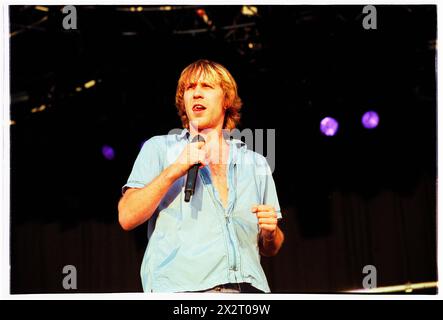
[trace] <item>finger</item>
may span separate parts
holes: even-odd
[[[205,158],[197,157],[199,158],[195,161],[196,162],[194,163],[199,165],[199,169],[201,169],[203,167],[208,165],[209,164],[207,160]]]
[[[194,143],[190,143],[187,147],[188,148],[187,151],[188,157],[194,158],[192,157],[199,154],[197,153],[203,148],[204,144],[204,142],[192,142]]]
[[[200,150],[199,151],[198,156],[198,160],[200,163],[204,163],[205,165],[209,164],[208,158],[205,152]]]
[[[199,160],[194,163],[200,165],[199,169],[200,168],[201,168],[209,164],[204,160]]]
[[[196,159],[190,155],[192,154],[188,151],[185,156],[180,157],[178,160],[179,163],[181,164],[188,165],[192,165],[198,163],[192,159]]]
[[[206,164],[210,165],[208,164],[213,164],[212,160],[208,152],[205,149],[204,154],[204,159],[206,163]]]
[[[259,212],[260,211],[275,211],[274,207],[273,207],[269,205],[262,204],[257,206]]]
[[[196,148],[195,143],[192,143],[188,145],[186,151],[186,159],[187,163],[191,165],[199,163],[198,162],[198,148]]]
[[[270,224],[276,225],[277,223],[277,219],[273,218],[260,218],[258,221],[259,225],[268,224],[272,225]]]
[[[258,205],[254,205],[251,207],[251,211],[254,213],[256,213],[258,210]]]
[[[275,229],[276,231],[276,225],[270,224],[262,224],[260,225],[259,226],[260,230],[263,230],[273,232]]]
[[[276,218],[277,216],[278,215],[274,212],[259,212],[255,215],[257,215],[257,218]]]
[[[202,145],[199,149],[204,151],[207,152],[210,150],[210,146],[209,144],[205,144],[204,142],[203,147]]]

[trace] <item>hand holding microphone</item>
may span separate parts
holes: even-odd
[[[175,163],[179,170],[179,176],[182,176],[187,173],[187,176],[185,188],[185,201],[189,203],[190,197],[194,194],[195,186],[199,168],[204,166],[208,164],[208,160],[207,158],[206,151],[204,148],[205,142],[204,138],[200,135],[196,135],[192,140],[192,142],[186,146],[178,158]]]
[[[203,156],[203,159],[197,159],[198,162],[196,163],[189,169],[185,186],[185,202],[189,202],[190,201],[190,197],[194,194],[196,181],[198,173],[198,172],[203,160],[203,165],[205,165],[206,155],[205,151],[200,149],[199,152],[203,152],[205,153],[199,157]],[[203,137],[199,135],[198,135],[193,138],[192,143],[203,143],[204,146],[205,141]]]

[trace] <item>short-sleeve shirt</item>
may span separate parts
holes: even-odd
[[[211,180],[211,173],[208,165],[199,170],[194,193],[189,202],[184,202],[184,189],[186,175],[175,181],[161,201],[148,224],[148,243],[140,270],[144,292],[177,292],[202,291],[225,283],[247,283],[264,292],[270,291],[265,274],[260,263],[258,219],[251,209],[254,204],[266,204],[274,207],[279,219],[282,217],[272,174],[265,157],[251,150],[240,140],[230,138],[223,132],[229,147],[229,159],[227,165],[228,199],[226,208],[223,206],[218,193]],[[152,137],[145,142],[136,160],[129,178],[123,188],[123,192],[128,188],[142,188],[148,184],[166,168],[176,160],[189,141],[189,132],[185,129],[179,134],[172,134]]]

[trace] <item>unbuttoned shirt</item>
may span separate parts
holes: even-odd
[[[211,180],[211,173],[208,165],[199,170],[194,193],[189,203],[184,201],[184,189],[186,175],[176,180],[162,200],[148,223],[148,243],[143,259],[140,272],[144,292],[176,292],[201,291],[226,283],[239,283],[246,282],[264,292],[270,291],[265,274],[260,263],[258,217],[250,210],[254,204],[264,204],[274,206],[279,220],[281,214],[275,186],[271,171],[265,157],[251,150],[240,140],[232,139],[224,130],[224,137],[229,146],[229,159],[227,165],[228,201],[227,206],[223,206],[219,195]],[[123,193],[128,188],[143,188],[176,160],[185,147],[190,142],[189,133],[185,128],[181,133],[155,136],[145,142],[136,160],[129,178],[123,189]]]

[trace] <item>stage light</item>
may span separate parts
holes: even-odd
[[[137,11],[136,10],[135,7],[130,7],[130,11],[133,12]]]
[[[38,106],[40,107],[36,107],[32,109],[31,108],[31,113],[41,112],[42,111],[46,109],[46,105],[42,104],[44,105]]]
[[[242,6],[241,13],[246,16],[253,16],[257,15],[258,11],[257,7],[253,6]]]
[[[203,9],[197,9],[196,12],[199,17],[201,17],[206,24],[211,25],[212,23],[212,22],[209,18],[205,10]]]
[[[95,80],[91,80],[86,83],[84,85],[85,88],[88,89],[92,87],[96,84],[96,81]]]
[[[376,111],[367,111],[362,117],[361,121],[363,126],[368,129],[373,129],[377,127],[379,123],[379,117]]]
[[[254,44],[252,43],[248,43],[248,47],[251,49],[255,48],[254,47]]]
[[[137,11],[139,12],[143,11],[143,7],[137,7]]]
[[[321,121],[320,125],[320,129],[323,134],[327,136],[333,136],[335,135],[337,131],[339,126],[338,121],[331,117],[326,117]]]
[[[172,7],[170,6],[161,6],[160,9],[160,11],[171,11],[172,9]]]
[[[198,16],[202,17],[206,15],[206,13],[204,9],[197,9],[197,11],[196,11]]]
[[[39,6],[35,6],[34,8],[39,11],[47,12],[50,10],[46,7],[42,6],[37,5]]]
[[[82,91],[82,88],[80,87],[76,87],[75,91],[78,92]]]
[[[102,148],[102,155],[103,155],[105,159],[109,160],[113,160],[115,156],[115,153],[113,148],[107,145],[104,145]]]

